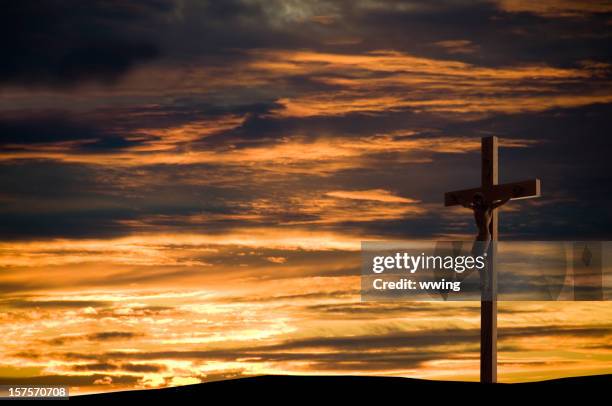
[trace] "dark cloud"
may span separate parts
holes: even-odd
[[[159,187],[128,192],[122,185],[124,181],[133,181],[140,177],[146,184],[147,174],[136,175],[129,171],[116,171],[111,168],[101,168],[94,165],[61,163],[45,160],[23,160],[0,163],[0,186],[7,196],[13,196],[0,204],[0,234],[5,238],[18,239],[60,237],[115,237],[128,234],[131,228],[123,222],[153,215],[183,215],[201,212],[206,201],[180,184],[166,184],[174,192],[162,193]],[[207,190],[201,189],[198,194],[207,194]]]
[[[317,304],[308,306],[307,309],[314,312],[322,317],[329,315],[348,317],[356,317],[366,319],[379,316],[394,314],[406,314],[407,312],[413,314],[421,314],[423,315],[436,313],[440,311],[439,306],[432,306],[430,303],[408,302],[388,303],[380,302],[361,302],[357,303],[337,304]],[[471,309],[465,311],[476,310],[475,308]]]
[[[0,83],[30,86],[62,86],[71,85],[84,81],[112,82],[134,65],[158,57],[160,50],[158,44],[151,34],[164,16],[174,9],[173,1],[153,0],[144,2],[102,1],[81,2],[77,0],[58,0],[46,1],[26,0],[5,5],[0,20],[0,44],[3,62],[0,67]]]
[[[142,334],[132,333],[134,332],[112,331],[102,332],[94,333],[86,335],[68,336],[63,336],[54,338],[48,341],[49,344],[59,346],[76,341],[87,340],[87,341],[102,342],[118,340],[128,340],[133,338],[142,336]]]
[[[144,373],[151,373],[164,371],[165,367],[161,365],[143,364],[122,364],[120,367],[121,370],[129,372]]]
[[[113,113],[92,115],[82,114],[76,115],[65,111],[58,110],[34,113],[30,112],[11,112],[0,114],[0,150],[8,151],[21,151],[29,147],[40,148],[55,146],[57,151],[65,153],[108,153],[119,152],[124,149],[143,145],[155,141],[158,137],[136,132],[125,122],[123,126],[120,120],[113,119]],[[128,114],[127,110],[118,114]]]
[[[568,66],[585,59],[611,60],[607,44],[610,34],[609,13],[586,13],[578,18],[510,12],[489,1],[431,2],[425,0],[360,2],[346,0],[293,3],[289,6],[280,1],[194,1],[152,0],[140,2],[58,0],[43,2],[28,0],[12,4],[3,10],[0,37],[3,53],[3,62],[0,72],[0,83],[28,85],[69,85],[91,80],[110,83],[138,63],[161,60],[165,63],[203,62],[210,66],[249,61],[243,51],[263,48],[274,49],[299,49],[308,48],[334,52],[360,52],[381,49],[393,49],[427,57],[457,59],[472,63],[497,66],[540,61],[544,54],[552,64]],[[448,54],[449,49],[435,44],[455,40],[467,41],[478,51]],[[302,79],[309,87],[309,78],[296,76],[294,86]],[[321,24],[321,17],[326,17],[329,23]],[[357,39],[354,43],[345,43],[347,39]]]
[[[132,332],[114,331],[107,332],[101,332],[88,335],[87,339],[95,341],[103,341],[123,339],[129,339],[140,335]]]
[[[0,214],[0,235],[4,238],[18,240],[41,238],[66,237],[70,238],[97,237],[106,238],[123,236],[129,234],[130,229],[116,220],[133,218],[129,213],[125,213],[120,209],[116,210],[94,210],[84,213],[68,211],[52,213],[25,214],[11,213]]]
[[[82,364],[76,365],[71,369],[77,371],[114,371],[119,368],[117,365],[109,363],[90,363],[88,364]]]
[[[42,113],[38,114],[30,112],[17,115],[4,114],[0,119],[0,140],[4,145],[9,144],[27,144],[49,143],[80,140],[96,139],[104,135],[104,130],[98,126],[81,122],[69,117],[67,113]]]
[[[353,7],[347,2],[344,9],[349,16],[350,25],[359,27],[365,42],[359,47],[402,50],[428,57],[460,60],[481,65],[499,66],[541,61],[543,56],[552,64],[562,66],[574,65],[577,60],[595,58],[609,60],[612,55],[604,46],[610,34],[609,19],[610,13],[585,15],[577,18],[543,16],[532,13],[518,13],[506,11],[495,2],[487,1],[431,2],[424,0],[397,2],[391,0],[379,2],[379,7],[372,9]],[[478,47],[478,52],[449,54],[447,49],[436,46],[436,41],[465,40]]]
[[[139,373],[149,373],[160,372],[166,369],[163,365],[143,364],[133,364],[129,363],[120,365],[104,362],[100,362],[98,363],[78,364],[73,367],[72,370],[77,371],[95,371],[99,372],[110,371],[119,371]]]
[[[110,302],[83,300],[38,300],[16,299],[8,299],[6,300],[0,301],[0,306],[5,306],[18,309],[69,309],[74,308],[97,307],[109,306]]]
[[[4,295],[31,290],[35,290],[43,288],[48,285],[41,281],[32,281],[30,282],[0,282],[0,294]]]
[[[293,3],[289,7],[281,1],[251,1],[229,0],[221,3],[212,1],[186,1],[183,6],[183,18],[170,28],[164,42],[173,58],[180,60],[202,58],[209,63],[218,63],[214,56],[222,55],[224,59],[241,60],[244,56],[233,51],[263,48],[312,49],[333,52],[360,52],[381,49],[394,49],[425,57],[453,59],[490,66],[500,66],[541,61],[543,54],[555,65],[570,66],[583,59],[610,59],[612,55],[606,46],[610,33],[609,20],[611,13],[587,13],[572,17],[510,11],[491,1],[451,1],[433,2],[425,0],[396,1],[384,0],[375,2],[344,0]],[[455,40],[468,41],[476,52],[449,53],[449,48],[440,47],[437,43]],[[317,17],[325,16],[330,23],[322,25]],[[297,75],[294,80],[308,82],[310,78]],[[193,41],[191,37],[204,38],[206,41]]]

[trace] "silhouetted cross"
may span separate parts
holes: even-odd
[[[497,201],[513,200],[540,197],[540,179],[498,185],[498,138],[493,136],[482,138],[481,143],[482,166],[481,177],[481,188],[462,190],[445,193],[445,206],[463,205],[467,202],[472,202],[477,194],[484,197],[485,202],[490,205]],[[492,243],[489,249],[487,288],[482,290],[481,303],[481,332],[480,355],[480,380],[484,383],[492,383],[497,381],[497,275],[495,267],[495,258],[496,244]],[[493,209],[490,227],[490,237],[493,242],[498,241],[498,217],[497,210]]]

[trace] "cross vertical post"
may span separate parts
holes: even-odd
[[[498,234],[498,207],[510,200],[516,200],[540,197],[541,182],[538,178],[534,179],[498,185],[498,137],[490,136],[481,139],[481,186],[477,188],[458,190],[444,193],[444,205],[448,207],[459,205],[474,210],[477,227],[481,218],[474,205],[476,197],[484,200],[485,206],[492,207],[488,233],[491,242],[488,246],[486,274],[486,285],[482,287],[481,296],[481,332],[480,355],[480,382],[485,383],[495,383],[497,379],[497,279],[496,261]],[[475,244],[483,240],[482,234],[488,234],[480,229]]]
[[[495,383],[497,379],[497,286],[496,255],[498,235],[498,210],[493,210],[490,228],[491,242],[489,247],[488,258],[487,280],[488,284],[481,294],[481,331],[480,354],[480,379],[482,383]],[[498,137],[492,136],[481,139],[482,170],[481,175],[481,187],[486,197],[492,193],[494,186],[498,184]]]

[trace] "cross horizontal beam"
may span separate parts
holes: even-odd
[[[445,193],[445,206],[451,206],[464,204],[472,202],[476,193],[482,193],[486,201],[491,202],[499,200],[504,200],[509,198],[513,200],[540,197],[540,179],[533,179],[519,182],[508,183],[499,185],[494,185],[490,188],[477,188],[454,191]]]

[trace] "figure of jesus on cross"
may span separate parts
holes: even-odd
[[[475,192],[472,201],[467,202],[463,201],[461,197],[456,198],[462,206],[473,211],[475,223],[478,230],[471,252],[472,257],[489,256],[489,249],[494,227],[493,217],[496,209],[500,207],[509,201],[511,197],[507,197],[502,200],[492,201],[487,200],[482,192]],[[480,289],[487,296],[487,289],[492,289],[488,282],[488,273],[486,268],[479,272],[480,276]]]
[[[445,193],[445,206],[461,205],[472,210],[478,231],[472,250],[472,255],[488,255],[487,267],[480,272],[481,296],[481,329],[480,380],[484,383],[492,383],[497,381],[497,276],[495,266],[496,246],[495,242],[498,238],[498,214],[496,209],[512,200],[540,197],[540,179],[498,185],[498,137],[483,137],[481,143],[482,164],[481,173],[481,188],[476,188]]]

